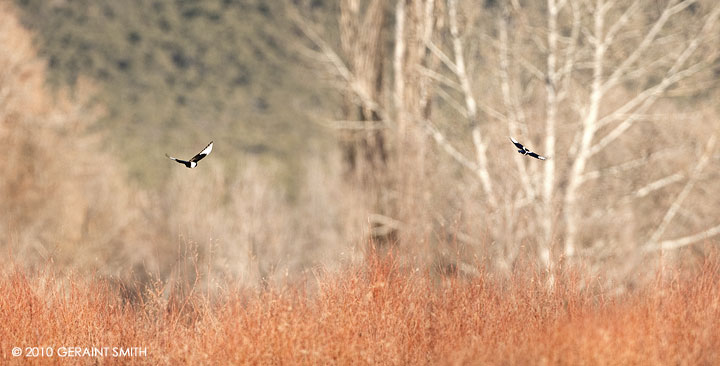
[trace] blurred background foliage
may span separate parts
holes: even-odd
[[[216,141],[216,159],[223,160],[232,170],[249,155],[257,155],[267,164],[280,166],[277,177],[294,195],[303,156],[327,143],[328,132],[310,121],[309,112],[326,109],[331,95],[298,58],[297,49],[293,44],[296,39],[284,14],[283,3],[258,0],[231,1],[227,0],[190,1],[183,0],[131,1],[95,0],[64,1],[18,0],[23,24],[36,32],[35,41],[40,56],[48,61],[48,81],[55,87],[74,87],[82,76],[91,79],[99,88],[96,99],[107,111],[95,127],[108,131],[106,149],[124,160],[133,179],[145,185],[160,187],[173,165],[159,163],[165,152],[181,156],[190,156],[212,139]],[[331,7],[317,0],[313,6],[319,11],[331,11]]]
[[[3,254],[31,266],[56,263],[58,268],[98,271],[99,275],[146,281],[153,277],[171,281],[188,263],[181,261],[195,254],[203,261],[203,272],[232,276],[246,283],[259,283],[282,273],[297,273],[316,263],[337,263],[340,255],[349,255],[363,225],[361,203],[340,189],[339,166],[331,129],[316,124],[318,111],[329,109],[337,94],[301,61],[295,42],[300,36],[289,25],[282,4],[262,1],[0,1],[0,143],[6,147],[5,168],[0,174],[0,244]],[[163,153],[188,158],[212,140],[216,141],[212,157],[203,161],[202,169],[189,170],[168,160]],[[319,1],[313,9],[327,11]]]
[[[720,231],[716,201],[720,194],[717,146],[720,5],[710,0],[609,2],[565,1],[390,1],[384,0],[208,1],[0,0],[0,143],[7,148],[0,183],[0,248],[35,266],[52,260],[66,267],[96,269],[104,275],[167,278],[186,272],[187,247],[194,247],[206,273],[229,275],[253,284],[306,271],[314,265],[336,266],[348,260],[360,260],[366,247],[394,248],[415,266],[428,266],[446,273],[471,273],[478,262],[507,276],[528,257],[542,263],[546,271],[577,257],[592,271],[610,271],[623,280],[636,276],[638,267],[661,262],[647,259],[669,248],[668,260],[702,258],[701,244],[714,241]],[[193,171],[166,160],[164,153],[188,158],[214,139],[214,154]],[[507,135],[552,158],[542,162],[515,154]],[[602,22],[614,25],[603,31]]]

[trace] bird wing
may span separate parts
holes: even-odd
[[[546,157],[539,155],[538,154],[534,152],[529,152],[528,155],[537,159],[542,160],[546,160]]]
[[[212,150],[213,146],[213,142],[211,141],[203,150],[192,158],[191,157],[190,162],[196,162],[202,159],[206,156],[209,155]]]
[[[512,137],[510,137],[510,139],[517,148],[523,150],[521,149],[525,149],[524,146]]]
[[[186,161],[172,157],[167,154],[164,155],[170,159],[182,164],[186,164],[189,162],[187,161]]]

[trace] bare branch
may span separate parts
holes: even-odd
[[[645,197],[653,192],[680,181],[685,178],[685,175],[680,173],[676,173],[656,180],[644,186],[632,193],[625,195],[611,206],[606,208],[598,213],[599,214],[617,209],[622,206],[632,203],[636,199]]]
[[[426,76],[440,83],[458,91],[462,91],[462,87],[456,82],[436,71],[428,68],[418,64],[417,68],[421,74]]]
[[[646,196],[652,192],[660,189],[666,186],[677,182],[684,179],[685,175],[680,173],[677,173],[670,175],[654,181],[642,187],[635,192],[634,195],[635,198],[641,198]]]
[[[605,42],[608,44],[612,44],[616,35],[621,28],[629,21],[631,17],[640,7],[640,0],[635,0],[625,11],[622,15],[608,30],[605,36]]]
[[[677,72],[671,76],[665,78],[656,86],[644,91],[620,108],[611,114],[605,117],[598,122],[598,128],[614,120],[617,115],[628,113],[634,106],[633,104],[641,103],[637,110],[607,134],[590,149],[590,155],[596,154],[618,138],[638,120],[640,119],[641,114],[647,110],[657,99],[661,97],[663,92],[671,85],[702,70],[708,64],[704,62],[700,62],[691,66],[684,70]]]
[[[394,82],[394,92],[393,96],[395,104],[397,108],[402,108],[403,102],[405,82],[403,68],[403,62],[405,55],[405,44],[404,40],[405,26],[405,0],[398,0],[396,4],[395,17],[395,39],[393,63],[394,73],[393,72]]]
[[[614,112],[606,116],[598,122],[598,128],[606,125],[616,119],[618,115],[629,113],[632,109],[645,102],[649,99],[654,102],[668,87],[689,76],[699,71],[707,63],[699,62],[682,70],[681,69],[689,57],[693,54],[700,44],[700,41],[708,34],[720,15],[720,6],[717,6],[706,20],[701,30],[693,39],[676,59],[673,65],[666,73],[662,81],[653,87],[647,89],[618,109]],[[606,90],[607,83],[602,87]],[[610,78],[619,77],[620,76],[611,76]],[[687,1],[681,4],[687,3],[693,1]]]
[[[345,130],[370,130],[385,129],[388,127],[381,122],[368,121],[356,120],[330,120],[326,123],[318,123],[322,126],[334,129]]]
[[[465,97],[466,106],[469,116],[471,119],[471,126],[474,127],[477,123],[477,107],[471,88],[469,78],[466,72],[464,55],[463,54],[463,47],[459,37],[459,33],[457,23],[457,0],[448,0],[447,5],[448,5],[449,23],[452,40],[456,69],[455,72],[460,82],[461,87]]]
[[[578,57],[577,45],[580,33],[581,25],[581,18],[579,5],[575,4],[575,1],[571,1],[571,6],[573,19],[573,23],[568,47],[566,48],[565,57],[565,62],[562,68],[558,73],[557,78],[563,78],[562,86],[558,92],[558,100],[561,101],[565,98],[569,89],[569,84],[571,80],[572,72],[575,66],[575,63]]]
[[[634,80],[642,77],[646,75],[649,70],[660,68],[668,64],[673,58],[671,53],[665,53],[661,55],[661,56],[654,60],[646,62],[642,68],[631,70],[626,73],[620,78],[619,82],[625,82]]]
[[[691,235],[675,239],[662,241],[656,246],[646,246],[644,251],[667,250],[671,250],[681,248],[703,240],[709,239],[709,238],[720,234],[720,224],[713,227],[711,227],[701,232]]]
[[[529,61],[526,59],[522,57],[517,57],[519,64],[523,66],[529,73],[533,75],[536,79],[544,82],[546,79],[546,74],[544,73],[538,68]]]
[[[507,121],[508,117],[503,114],[495,109],[487,105],[480,103],[482,104],[478,104],[478,108],[488,115],[501,121]]]
[[[498,20],[500,37],[499,44],[499,72],[501,90],[504,104],[509,113],[509,127],[511,135],[518,135],[518,123],[522,124],[525,120],[523,110],[517,104],[513,97],[510,85],[509,42],[507,24],[507,15],[505,14]],[[522,134],[526,134],[526,131],[522,131]]]
[[[426,44],[429,50],[445,64],[453,73],[457,74],[457,67],[453,61],[436,45],[432,41],[428,40]]]
[[[603,85],[602,92],[604,93],[609,89],[617,84],[621,75],[625,73],[629,67],[633,65],[651,44],[655,38],[670,18],[675,14],[681,11],[696,2],[696,0],[688,0],[677,3],[677,0],[672,0],[667,3],[666,7],[661,15],[648,32],[640,43],[635,49],[615,71],[611,74]],[[608,38],[606,38],[601,41],[607,47]]]
[[[438,145],[442,148],[455,160],[460,164],[470,170],[477,174],[478,168],[477,164],[472,161],[466,157],[450,143],[440,131],[433,125],[431,121],[427,120],[422,120],[423,124],[427,132],[431,135]]]
[[[638,167],[645,166],[650,161],[654,159],[664,157],[672,154],[672,149],[666,149],[661,151],[653,153],[648,156],[632,160],[613,166],[600,170],[588,172],[581,176],[581,182],[585,182],[592,179],[596,179],[603,176],[618,174]]]
[[[467,119],[468,115],[467,111],[463,105],[458,102],[443,89],[441,88],[436,88],[436,91],[440,97],[444,100],[464,117]]]
[[[646,245],[646,247],[657,243],[680,208],[684,200],[691,191],[701,172],[708,163],[713,152],[716,140],[716,136],[714,133],[709,139],[706,145],[705,151],[692,171],[688,180],[683,189],[679,192],[674,201],[665,214],[661,222],[651,236]]]
[[[471,171],[479,178],[481,185],[484,180],[488,179],[487,170],[482,170],[479,164],[472,161],[466,157],[450,143],[440,131],[434,126],[430,120],[425,119],[421,121],[427,133],[431,135],[431,136],[440,147],[458,163]],[[484,193],[488,194],[488,201],[492,207],[497,207],[497,202],[494,196],[490,195],[486,189]]]
[[[289,14],[291,18],[302,32],[316,45],[335,68],[338,73],[362,102],[365,107],[375,112],[380,118],[382,122],[388,124],[389,127],[392,127],[392,121],[387,113],[381,108],[379,104],[370,97],[365,89],[360,84],[352,73],[338,55],[300,15],[290,10]]]
[[[565,209],[564,213],[566,222],[564,255],[571,258],[575,252],[575,242],[578,231],[579,212],[578,201],[578,192],[587,163],[591,156],[589,152],[596,130],[596,126],[601,100],[603,95],[602,88],[605,53],[607,49],[606,45],[601,40],[604,29],[604,12],[607,8],[603,6],[602,0],[598,0],[596,9],[593,15],[593,33],[598,42],[594,43],[593,52],[593,74],[589,104],[584,112],[585,116],[583,120],[582,128],[578,135],[579,140],[573,142],[577,147],[577,154],[570,171],[568,178],[568,186],[566,190],[564,199]]]
[[[431,38],[433,30],[434,22],[434,18],[435,0],[427,0],[425,4],[424,15],[425,19],[424,20],[425,22],[423,36],[423,42],[418,46],[424,49],[426,42]]]
[[[672,67],[667,71],[665,76],[661,82],[650,88],[640,93],[634,98],[618,109],[605,117],[598,122],[598,128],[609,123],[617,118],[618,115],[628,113],[636,107],[636,112],[642,113],[654,103],[665,91],[670,86],[698,72],[709,65],[708,61],[701,61],[681,70],[686,61],[695,51],[699,46],[704,37],[711,33],[711,28],[717,21],[720,16],[720,6],[716,6],[706,20],[701,30],[693,39],[678,57]],[[590,153],[592,155],[600,151],[630,128],[638,118],[632,115],[616,127],[602,139],[593,146]]]
[[[545,83],[546,91],[546,112],[545,135],[545,153],[551,156],[555,156],[556,128],[556,123],[559,101],[557,92],[558,76],[558,72],[556,67],[558,48],[557,46],[558,40],[557,17],[560,10],[558,5],[555,0],[548,0],[548,32],[547,75]],[[546,246],[542,251],[548,251],[547,247],[550,243],[552,231],[552,203],[554,190],[555,176],[555,159],[549,159],[544,166],[544,175],[542,191],[543,205],[544,210],[541,221],[544,235],[543,245]],[[549,264],[549,257],[544,261]]]
[[[290,11],[290,16],[295,23],[303,33],[309,39],[319,48],[324,56],[332,63],[336,70],[346,82],[350,83],[352,79],[352,74],[340,57],[337,54],[302,17],[294,11]]]
[[[497,202],[494,196],[492,185],[488,169],[488,163],[486,155],[487,145],[481,140],[480,130],[477,126],[472,129],[471,134],[476,151],[476,155],[478,167],[476,173],[480,179],[486,194],[488,195],[488,199],[491,206],[495,207],[497,206]]]
[[[477,172],[482,184],[491,204],[496,207],[496,202],[494,195],[493,188],[488,169],[488,162],[486,153],[487,147],[482,137],[477,121],[477,104],[473,95],[469,78],[466,72],[462,43],[459,36],[457,21],[457,0],[447,0],[449,26],[451,34],[456,68],[455,72],[460,82],[461,88],[464,94],[466,107],[472,130],[472,138],[475,148],[478,167]]]
[[[519,129],[517,123],[519,118],[518,111],[512,97],[510,87],[508,44],[507,14],[503,14],[502,18],[498,20],[500,57],[499,55],[499,68],[500,82],[504,105],[509,114],[507,119],[508,123],[508,128],[510,135],[518,135]],[[515,162],[519,171],[520,180],[526,195],[533,200],[537,195],[533,184],[531,184],[528,172],[524,162],[520,156],[515,156]]]

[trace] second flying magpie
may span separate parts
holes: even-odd
[[[534,158],[541,160],[546,160],[546,157],[539,155],[536,153],[531,151],[516,140],[512,137],[509,138],[518,149],[518,153],[520,153],[524,155],[528,155]]]

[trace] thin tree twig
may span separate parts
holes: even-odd
[[[688,180],[683,188],[678,194],[673,202],[666,212],[662,220],[648,240],[645,246],[646,247],[653,245],[658,242],[661,237],[680,208],[683,202],[690,192],[698,179],[700,174],[707,164],[708,163],[713,152],[716,140],[716,134],[713,134],[709,139],[707,143],[703,154],[698,161],[690,175]]]
[[[652,160],[670,155],[673,153],[673,149],[666,149],[653,153],[647,156],[631,160],[612,166],[606,168],[585,173],[581,177],[581,181],[584,182],[604,176],[617,174],[637,168],[645,165]]]
[[[661,241],[658,245],[645,247],[645,251],[666,250],[670,250],[677,249],[693,244],[702,240],[708,239],[714,236],[720,235],[720,224],[715,226],[714,226],[695,234],[679,238],[669,240]]]
[[[481,181],[489,202],[493,207],[497,206],[497,201],[493,191],[493,187],[488,168],[488,161],[486,153],[487,148],[486,144],[483,140],[478,124],[477,105],[470,85],[470,81],[466,71],[464,54],[463,53],[463,46],[459,36],[457,20],[457,0],[447,0],[449,26],[452,40],[454,56],[455,72],[460,82],[464,97],[471,129],[472,140],[475,148],[478,168],[477,173]]]
[[[664,188],[664,187],[677,182],[685,178],[685,175],[680,173],[675,173],[668,176],[659,179],[647,184],[634,192],[634,198],[640,198],[644,197],[648,195],[654,191]]]
[[[394,127],[392,121],[387,113],[368,94],[366,90],[358,83],[356,78],[337,54],[301,16],[295,12],[290,11],[290,17],[298,27],[323,53],[334,67],[344,81],[345,80],[352,91],[361,100],[365,107],[375,112],[379,116],[381,121],[390,127]]]

